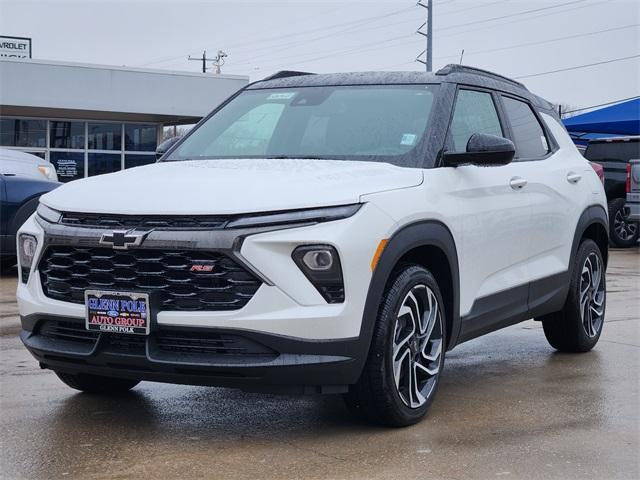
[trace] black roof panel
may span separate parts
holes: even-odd
[[[378,71],[317,74],[301,72],[279,72],[264,80],[255,82],[249,85],[246,89],[286,88],[324,86],[416,84],[438,84],[443,82],[482,87],[514,94],[528,99],[536,106],[551,113],[554,109],[552,104],[533,94],[522,83],[494,73],[472,67],[457,65],[448,65],[436,73],[430,73],[415,71]]]

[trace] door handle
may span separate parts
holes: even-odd
[[[580,174],[573,172],[569,172],[566,177],[568,182],[574,184],[578,183],[580,181],[582,177]]]
[[[527,180],[524,179],[520,177],[512,177],[510,181],[510,187],[514,190],[520,190],[525,186],[527,185]]]

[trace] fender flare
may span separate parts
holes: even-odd
[[[364,363],[368,355],[375,323],[377,319],[380,302],[389,279],[398,262],[407,252],[419,247],[436,247],[443,251],[448,261],[453,288],[452,295],[452,312],[447,312],[451,317],[451,331],[449,335],[448,349],[452,348],[456,343],[460,328],[459,301],[459,271],[457,251],[453,236],[447,226],[440,222],[428,220],[430,221],[421,221],[404,226],[393,234],[386,245],[373,273],[368,292],[363,313],[360,335],[360,340],[363,347],[360,357]]]
[[[28,218],[36,211],[39,203],[39,199],[40,195],[31,198],[24,202],[17,210],[10,222],[10,225],[8,225],[8,233],[11,235],[16,235],[21,226],[25,223]]]
[[[585,209],[579,218],[575,231],[571,249],[571,253],[569,261],[569,265],[571,265],[576,254],[582,238],[587,229],[591,226],[595,224],[602,226],[605,230],[608,243],[609,229],[609,223],[608,214],[604,207],[598,204],[599,205],[591,205]],[[604,251],[603,254],[605,265],[608,263],[608,251]]]

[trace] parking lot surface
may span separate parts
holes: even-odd
[[[77,393],[62,384],[51,371],[41,370],[18,340],[19,322],[15,300],[15,275],[0,278],[0,470],[3,479],[107,478],[334,478],[338,479],[417,478],[469,479],[512,478],[541,479],[639,479],[640,471],[640,252],[636,249],[612,251],[608,272],[607,320],[600,342],[591,353],[577,355],[556,353],[547,344],[539,322],[525,322],[457,347],[448,354],[440,390],[425,421],[404,429],[377,428],[360,423],[349,415],[338,396],[289,397],[253,394],[223,389],[142,383],[129,394],[107,398]]]

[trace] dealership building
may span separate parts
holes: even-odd
[[[155,150],[162,137],[163,126],[194,124],[234,92],[248,84],[248,77],[134,68],[2,57],[0,61],[0,147],[19,150],[37,155],[50,161],[55,165],[60,181],[67,181],[155,162]]]

